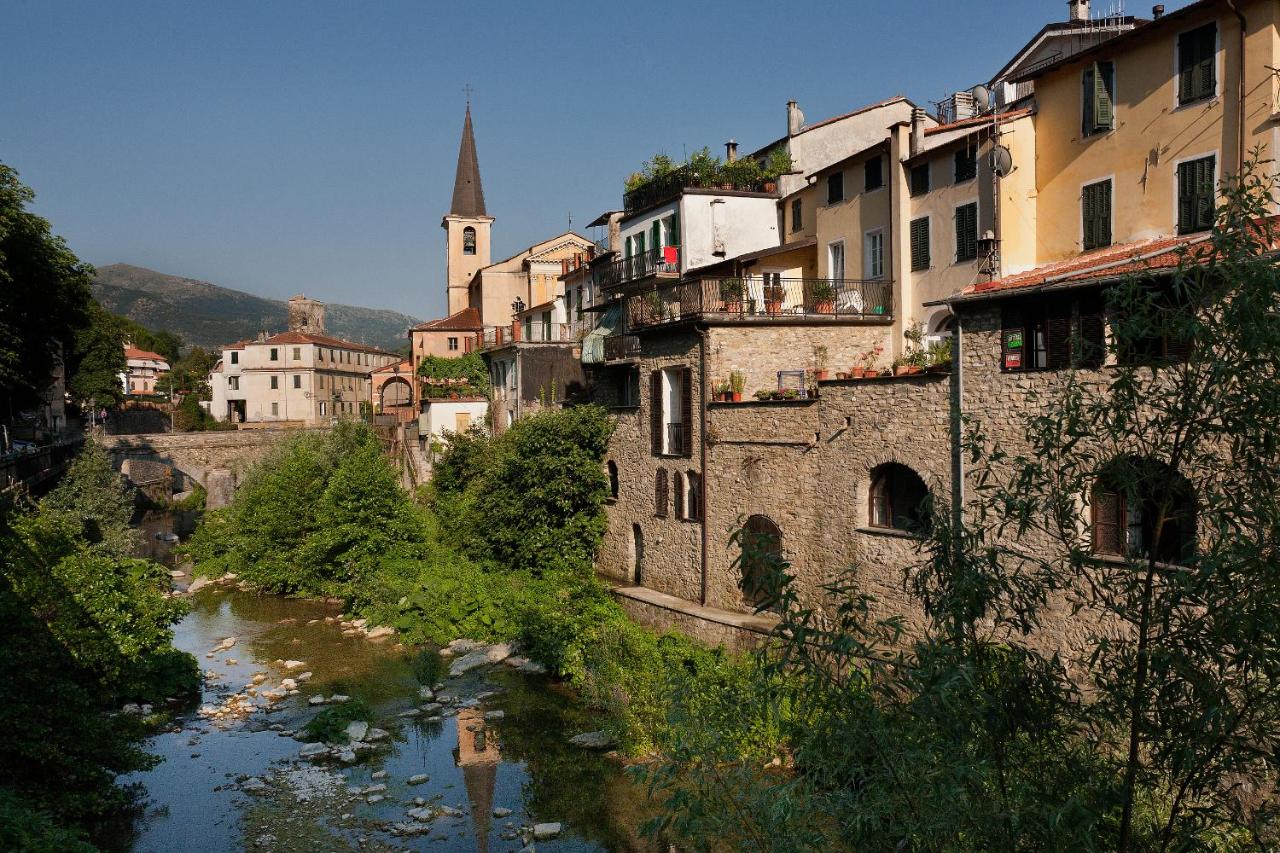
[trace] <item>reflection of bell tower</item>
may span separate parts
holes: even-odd
[[[468,285],[477,271],[490,264],[490,229],[494,218],[487,216],[479,171],[469,103],[468,102],[458,157],[454,189],[449,213],[443,217],[442,226],[446,231],[447,275],[447,315],[453,315],[469,306]]]
[[[463,709],[455,716],[458,745],[454,760],[462,770],[471,810],[473,826],[479,853],[486,853],[498,764],[501,759],[498,745],[486,728],[483,711],[477,708]]]

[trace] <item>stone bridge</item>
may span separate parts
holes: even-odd
[[[112,459],[114,465],[132,484],[156,497],[188,489],[198,482],[208,493],[208,507],[212,509],[225,505],[251,466],[286,438],[301,433],[298,429],[262,429],[184,433],[161,433],[109,436],[102,436],[99,440]]]

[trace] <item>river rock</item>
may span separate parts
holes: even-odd
[[[395,629],[388,626],[379,626],[366,632],[367,639],[374,641],[379,641],[390,637],[395,634]]]
[[[450,677],[457,678],[472,670],[491,663],[485,651],[473,651],[465,654],[455,660],[451,663],[449,673]]]
[[[420,708],[420,711],[425,714],[435,714],[442,710],[443,706],[439,703],[433,702],[425,705]]]
[[[534,840],[541,841],[549,840],[558,836],[561,832],[561,823],[557,822],[534,824],[533,830]]]
[[[369,725],[366,721],[357,720],[349,723],[345,730],[348,741],[353,742],[362,741],[369,730]]]
[[[431,822],[436,816],[433,809],[429,807],[417,807],[419,808],[410,809],[406,815],[416,821],[423,822]]]
[[[240,784],[241,790],[247,793],[254,794],[264,793],[269,788],[262,779],[255,777],[251,777]]]
[[[419,698],[429,702],[435,700],[435,692],[430,687],[424,686],[419,689]]]
[[[169,574],[170,578],[179,579],[185,576],[185,572],[181,570],[172,570]]]
[[[512,810],[507,808],[498,807],[493,809],[492,813],[493,817],[501,819],[507,817],[512,814]]]
[[[386,797],[380,794],[376,794],[366,798],[366,802],[369,804],[375,804],[384,800]]]
[[[387,784],[372,784],[374,785],[369,785],[362,789],[361,793],[365,795],[381,793],[385,793],[387,790]]]
[[[299,669],[305,666],[305,662],[296,660],[285,660],[282,665],[287,670]]]
[[[313,673],[310,671],[305,671],[294,676],[293,680],[299,683],[305,682],[309,680],[313,677]]]
[[[364,737],[364,740],[368,742],[375,742],[385,740],[390,737],[387,731],[377,728],[370,728]]]
[[[350,698],[348,695],[338,694],[333,694],[328,701],[335,704],[340,704],[348,702]]]
[[[572,745],[587,749],[600,750],[611,749],[615,744],[615,740],[609,733],[602,731],[596,731],[576,735],[570,738],[568,742]]]
[[[197,577],[189,585],[187,589],[187,594],[194,594],[212,583],[207,577]]]
[[[237,637],[227,637],[214,647],[213,651],[215,652],[228,650],[236,645],[237,641]]]
[[[421,713],[420,709],[412,708],[396,714],[398,718],[411,718],[419,716]]]
[[[505,715],[504,710],[494,710],[492,711],[486,712],[484,716],[487,721],[494,721],[503,719]]]
[[[323,695],[314,695],[308,698],[308,704],[313,706],[324,705],[327,701]]]
[[[286,678],[281,681],[280,688],[289,691],[296,690],[297,686],[296,680],[292,678]]]
[[[323,743],[309,743],[299,750],[298,756],[303,759],[314,759],[319,757],[328,753],[328,749]]]
[[[335,756],[337,760],[345,764],[354,764],[358,759],[355,750],[351,748],[347,748],[338,750]]]
[[[379,770],[371,773],[371,779],[376,780],[381,780],[386,778],[388,774],[386,770]]]
[[[410,777],[405,781],[410,785],[418,785],[429,781],[429,776],[426,774],[416,774]]]
[[[465,654],[474,650],[481,648],[483,644],[475,641],[463,638],[458,638],[453,640],[441,651],[450,653],[456,655]]]

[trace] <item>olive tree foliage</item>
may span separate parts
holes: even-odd
[[[852,570],[829,585],[825,607],[796,596],[785,562],[764,552],[770,593],[760,605],[783,613],[774,641],[758,658],[762,672],[788,675],[757,701],[805,722],[789,734],[795,772],[765,773],[719,739],[697,728],[648,776],[670,807],[656,828],[693,838],[721,838],[742,849],[1081,850],[1267,850],[1280,845],[1275,786],[1280,733],[1280,312],[1271,206],[1277,186],[1250,167],[1224,184],[1214,230],[1187,248],[1176,269],[1125,280],[1108,291],[1110,365],[1100,371],[1064,372],[1028,406],[1017,441],[997,442],[976,421],[964,425],[966,468],[962,513],[937,504],[906,584],[924,619],[908,636],[902,618],[884,618]],[[1119,554],[1097,554],[1091,503],[1122,497],[1142,535],[1119,535]],[[1192,342],[1185,358],[1162,358],[1160,342]],[[1189,541],[1183,550],[1166,547],[1176,537]]]

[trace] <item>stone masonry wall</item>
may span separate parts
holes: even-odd
[[[887,353],[881,357],[881,366],[887,365],[890,329],[887,325],[823,325],[819,326],[717,326],[710,330],[710,348],[708,364],[708,380],[714,385],[728,380],[731,371],[744,372],[746,381],[745,396],[750,397],[756,390],[777,388],[777,372],[781,370],[816,370],[815,349],[823,346],[827,352],[827,368],[833,378],[837,372],[846,372],[858,362],[861,356],[879,344]]]
[[[636,583],[636,544],[632,526],[639,527],[643,585],[691,601],[700,600],[700,523],[676,519],[669,499],[666,519],[655,516],[655,481],[658,469],[666,469],[669,483],[674,472],[698,471],[701,435],[698,413],[702,397],[699,370],[700,337],[697,331],[687,328],[646,336],[640,366],[640,408],[615,410],[617,424],[605,462],[612,461],[618,466],[619,496],[608,508],[609,526],[596,563],[601,575],[617,583]],[[694,421],[692,458],[651,455],[649,402],[651,371],[678,366],[691,367]]]

